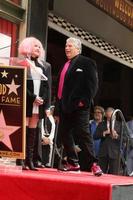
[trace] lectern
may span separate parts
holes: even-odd
[[[21,64],[21,59],[17,58],[0,58],[0,169],[8,171],[13,170],[17,171],[18,167],[15,163],[16,158],[17,159],[25,159],[25,146],[26,140],[25,142],[26,134],[25,128],[26,126],[26,86],[27,72],[27,68]]]

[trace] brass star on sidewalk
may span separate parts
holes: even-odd
[[[2,73],[1,71],[2,77],[3,79],[4,77],[7,78],[8,72],[5,71],[5,69]]]
[[[17,95],[18,95],[17,91],[17,87],[18,88],[22,85],[16,85],[14,80],[13,78],[11,84],[6,84],[6,85],[9,89],[8,95],[12,93],[12,92],[16,94]]]

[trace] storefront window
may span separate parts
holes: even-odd
[[[11,22],[2,18],[0,18],[0,42],[1,40],[0,49],[0,55],[1,57],[3,53],[4,55],[6,50],[7,54],[7,56],[5,57],[11,56],[15,57],[17,54],[17,48],[18,32],[18,27],[19,29],[18,25]],[[8,46],[10,47],[7,47]]]
[[[0,42],[1,40],[0,49],[0,57],[10,57],[11,49],[11,37],[6,35],[7,34],[4,34],[0,33]]]

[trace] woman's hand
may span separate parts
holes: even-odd
[[[40,97],[37,96],[34,102],[36,105],[42,105],[44,102],[44,100]]]
[[[49,138],[50,137],[46,137],[44,136],[42,140],[42,144],[45,145],[49,145],[51,142]]]

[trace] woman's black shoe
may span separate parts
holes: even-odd
[[[18,166],[22,166],[22,170],[28,170],[28,168],[25,164],[25,160],[21,159],[16,159],[16,165]]]
[[[27,160],[26,165],[29,169],[34,171],[38,171],[38,169],[36,169],[32,161],[28,161]]]

